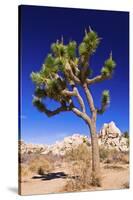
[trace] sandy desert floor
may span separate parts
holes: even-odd
[[[69,169],[68,169],[65,167],[57,167],[53,172],[42,176],[36,175],[29,177],[22,181],[21,186],[21,194],[23,195],[40,194],[57,193],[64,192],[64,188],[67,182],[67,180],[66,175],[69,174]],[[112,164],[101,164],[102,184],[102,186],[100,187],[94,187],[90,186],[90,188],[86,190],[81,190],[84,191],[104,190],[115,189],[120,189],[128,187],[126,186],[129,182],[129,165],[127,164]]]

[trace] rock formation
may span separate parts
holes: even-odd
[[[21,154],[26,153],[30,154],[31,153],[35,153],[44,154],[46,155],[52,153],[50,154],[61,156],[65,155],[66,152],[73,148],[73,149],[77,148],[80,144],[84,143],[88,146],[91,146],[91,139],[86,136],[78,134],[74,134],[74,135],[66,137],[61,141],[57,141],[55,144],[51,145],[45,145],[31,144],[27,144],[23,141],[20,141],[19,144],[19,151]],[[109,149],[115,149],[119,151],[125,152],[129,150],[128,143],[128,138],[124,137],[121,132],[119,128],[116,126],[114,122],[110,122],[109,124],[105,123],[99,133],[98,138],[99,146]]]
[[[110,149],[114,149],[114,148],[119,151],[123,151],[124,152],[129,150],[128,147],[128,139],[123,136],[120,130],[115,124],[114,122],[111,122],[108,124],[105,123],[100,131],[99,136],[99,145],[105,148]]]

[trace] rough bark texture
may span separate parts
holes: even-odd
[[[92,150],[92,166],[93,178],[94,180],[92,181],[98,180],[96,181],[100,180],[100,163],[99,152],[98,139],[96,131],[96,126],[94,122],[93,121],[90,127],[91,134]]]
[[[92,164],[93,180],[94,184],[96,184],[95,181],[99,182],[100,179],[100,161],[99,152],[98,139],[96,129],[96,123],[97,113],[94,103],[93,98],[91,94],[90,90],[87,85],[88,84],[85,84],[83,85],[87,100],[90,108],[91,114],[91,121],[88,121],[88,125],[90,130],[91,137],[92,149]],[[98,184],[99,185],[99,183]]]

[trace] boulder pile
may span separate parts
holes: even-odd
[[[125,152],[129,150],[129,147],[128,142],[129,144],[128,138],[124,137],[124,136],[121,132],[119,128],[117,127],[113,121],[109,123],[107,123],[109,124],[105,123],[100,131],[99,136],[99,140],[98,138],[99,144],[99,145],[105,148],[110,149],[115,149],[119,151]]]

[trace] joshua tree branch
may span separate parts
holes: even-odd
[[[73,89],[76,94],[76,96],[81,107],[82,112],[85,113],[85,111],[86,111],[84,102],[77,88],[75,86],[74,89]]]
[[[66,70],[69,74],[70,78],[76,83],[80,84],[80,80],[77,76],[76,77],[73,73],[70,65],[67,61],[66,66]]]
[[[38,109],[39,110],[44,113],[49,117],[51,117],[60,113],[64,111],[70,111],[71,110],[70,107],[65,105],[66,104],[61,104],[61,106],[54,110],[50,110],[46,107],[44,103],[43,104],[40,100],[36,100],[34,103],[34,104]]]
[[[96,121],[97,113],[97,111],[94,104],[93,98],[89,89],[87,86],[87,84],[84,84],[83,86],[87,100],[90,108],[90,110],[92,114],[92,120]]]
[[[87,124],[91,124],[91,120],[89,116],[85,113],[81,112],[80,110],[75,107],[72,107],[72,109],[73,113],[74,113],[79,117],[83,119]]]
[[[62,94],[65,96],[70,96],[68,97],[74,96],[77,94],[73,91],[70,91],[65,89],[65,90],[62,91]]]
[[[107,80],[111,78],[111,75],[107,76],[99,75],[91,79],[86,79],[86,83],[89,85],[93,84],[94,83],[100,82],[104,80]]]
[[[90,107],[91,112],[93,113],[95,110],[94,102],[90,91],[87,86],[87,84],[83,84],[85,85],[83,86],[87,100]]]
[[[69,97],[76,96],[80,105],[82,112],[85,112],[85,105],[83,100],[80,94],[79,93],[79,92],[76,86],[74,84],[73,89],[73,91],[69,91],[65,89],[65,90],[62,91],[62,94]]]

